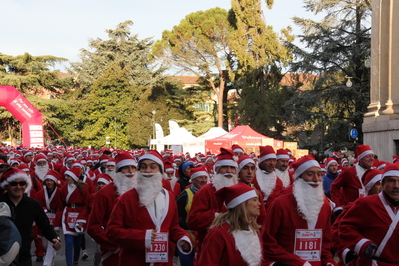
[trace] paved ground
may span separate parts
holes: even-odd
[[[94,264],[95,243],[86,233],[85,235],[87,252],[89,256],[87,260],[84,261],[80,259],[79,264],[79,266],[93,266]],[[62,247],[58,252],[57,250],[57,255],[55,261],[54,266],[61,266],[66,265],[65,254],[65,244],[63,236],[61,236],[62,243]],[[34,244],[32,244],[32,249],[31,253],[33,254],[32,260],[33,262],[33,266],[40,266],[44,264],[41,262],[36,262],[36,257],[34,254]],[[82,256],[82,251],[80,257],[81,258]]]

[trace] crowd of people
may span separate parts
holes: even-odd
[[[295,159],[289,149],[275,149],[271,146],[259,146],[259,156],[252,152],[248,154],[236,144],[231,147],[220,148],[219,154],[173,154],[172,150],[159,151],[91,149],[78,148],[68,149],[49,146],[44,149],[37,149],[1,147],[0,174],[0,221],[3,232],[0,247],[0,265],[32,265],[31,250],[35,250],[36,260],[46,266],[53,265],[57,250],[64,246],[66,266],[78,266],[80,259],[87,259],[85,238],[91,237],[96,243],[96,255],[93,259],[94,266],[137,265],[243,265],[256,266],[263,265],[286,266],[384,265],[399,264],[399,254],[394,251],[399,237],[399,159],[395,155],[392,162],[381,162],[368,145],[357,145],[353,161],[338,153],[321,161],[310,155]],[[61,244],[61,233],[65,240]]]

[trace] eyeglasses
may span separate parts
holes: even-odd
[[[18,185],[22,187],[23,186],[27,185],[27,182],[25,181],[18,181],[20,182],[16,181],[11,181],[13,182],[8,182],[10,186],[16,186]]]

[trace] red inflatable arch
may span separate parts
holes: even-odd
[[[43,122],[42,115],[15,87],[9,86],[0,86],[0,106],[3,106],[14,116],[22,123],[22,134],[23,146],[28,147],[38,147],[42,148],[44,146],[43,129]]]

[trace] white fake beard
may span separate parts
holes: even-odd
[[[35,168],[35,172],[38,178],[42,181],[43,181],[45,176],[49,170],[49,168],[47,164],[43,166],[40,166],[36,165]]]
[[[162,188],[162,180],[163,176],[161,172],[151,174],[147,173],[137,172],[137,185],[136,189],[139,197],[140,205],[141,206],[148,206],[154,202],[157,195],[161,192]],[[148,175],[153,175],[149,178]]]
[[[290,184],[290,179],[289,175],[288,170],[282,171],[277,168],[276,167],[275,171],[277,175],[283,183],[283,187],[285,188],[289,186]]]
[[[301,178],[295,179],[293,190],[293,194],[297,202],[298,211],[301,216],[307,221],[317,219],[320,211],[324,203],[324,194],[323,189],[322,182],[318,182],[319,186],[315,188],[310,185]]]
[[[116,173],[115,172],[115,177],[113,182],[117,189],[117,193],[119,196],[123,194],[129,190],[137,186],[137,178],[136,174],[132,175],[134,176],[130,178],[128,177],[124,174],[120,172]]]
[[[224,187],[228,187],[234,185],[238,183],[238,179],[237,175],[234,175],[230,178],[225,177],[225,175],[223,174],[215,174],[213,178],[213,186],[218,190]],[[230,173],[229,175],[231,175]]]
[[[117,173],[116,173],[115,169],[111,170],[108,170],[108,169],[104,172],[109,175],[114,179],[117,177]]]

